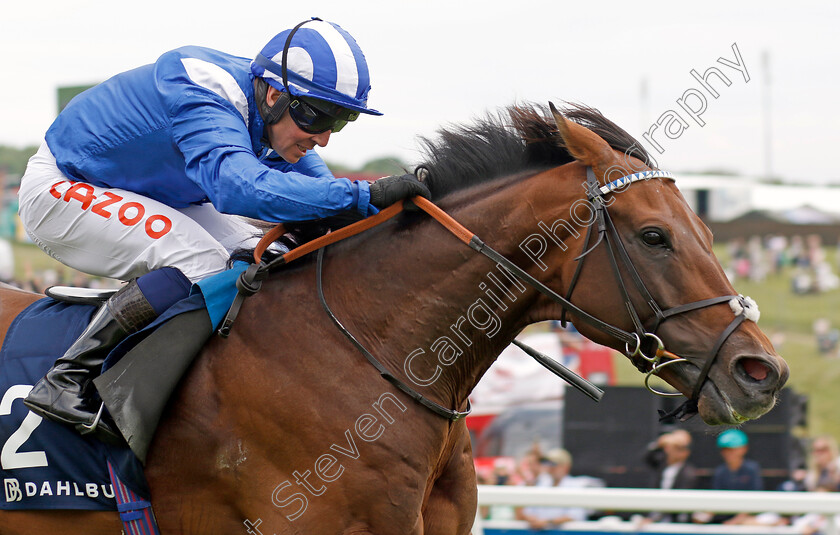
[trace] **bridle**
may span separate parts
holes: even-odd
[[[440,223],[461,241],[504,268],[518,279],[561,306],[563,310],[562,322],[568,311],[579,320],[625,344],[625,353],[639,370],[646,374],[645,385],[653,393],[664,396],[680,396],[680,393],[658,391],[650,385],[650,380],[665,368],[689,360],[666,350],[662,341],[655,333],[664,321],[680,314],[728,302],[736,316],[719,336],[700,372],[690,398],[681,406],[662,417],[673,416],[684,419],[696,414],[698,397],[722,345],[744,320],[757,311],[755,302],[738,294],[709,298],[663,310],[648,290],[634,266],[610,217],[604,195],[619,193],[634,183],[653,178],[674,178],[671,173],[658,170],[645,171],[624,176],[601,187],[591,168],[586,167],[588,198],[595,211],[595,219],[588,229],[583,243],[584,251],[577,258],[578,264],[565,297],[557,293],[486,244],[481,239],[425,198],[415,197],[412,202]],[[318,291],[321,302],[333,322],[381,374],[384,378],[431,411],[453,422],[469,414],[469,403],[466,411],[448,409],[430,400],[390,373],[341,323],[329,307],[323,294],[321,273],[324,247],[378,225],[402,211],[404,201],[399,201],[375,215],[311,241],[267,263],[262,261],[262,253],[285,232],[283,225],[277,225],[262,238],[254,253],[255,263],[245,270],[237,281],[238,294],[219,330],[220,335],[227,336],[244,298],[257,292],[270,270],[320,249],[318,260]],[[605,322],[583,310],[570,301],[578,281],[584,260],[600,243],[605,243],[613,272],[635,331],[629,332]],[[653,313],[653,326],[646,328],[632,301],[620,269],[620,263],[629,274],[633,284]],[[597,235],[595,244],[587,248],[595,227]]]
[[[729,337],[752,312],[758,313],[755,302],[741,295],[729,295],[710,298],[665,309],[660,306],[648,290],[629,256],[610,216],[604,196],[614,192],[619,192],[635,182],[652,178],[674,178],[671,173],[659,170],[647,171],[624,176],[601,187],[591,167],[586,168],[588,198],[595,210],[595,224],[588,226],[581,253],[576,259],[578,263],[565,297],[566,302],[570,300],[578,281],[586,256],[604,242],[609,261],[626,309],[634,327],[634,332],[602,330],[625,343],[625,353],[639,370],[646,374],[645,385],[652,393],[662,396],[681,396],[681,393],[660,391],[650,385],[651,378],[658,375],[665,367],[689,360],[665,350],[662,340],[655,334],[660,326],[667,320],[681,314],[728,302],[734,313],[738,309],[735,317],[719,336],[704,362],[690,396],[684,404],[665,416],[688,417],[696,413],[699,395],[722,346]],[[653,315],[653,323],[649,327],[645,326],[631,299],[619,265],[624,267],[636,289]],[[564,307],[560,320],[565,327],[568,307]],[[595,227],[597,238],[594,245],[588,246]]]

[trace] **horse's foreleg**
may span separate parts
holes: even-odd
[[[445,465],[439,477],[434,481],[432,490],[423,508],[424,535],[469,535],[475,518],[477,501],[476,479],[468,430],[464,423],[459,421],[459,430],[450,454],[449,458],[442,461]]]

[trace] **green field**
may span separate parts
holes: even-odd
[[[30,243],[12,242],[12,246],[15,257],[15,280],[20,281],[27,280],[46,270],[51,269],[56,271],[60,278],[59,283],[64,283],[71,284],[75,278],[79,276],[88,277],[75,270],[68,268],[49,256],[35,245]]]

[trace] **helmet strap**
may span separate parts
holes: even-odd
[[[267,102],[267,96],[269,85],[264,79],[259,77],[256,79],[255,92],[259,112],[265,124],[269,125],[277,123],[288,108],[290,104],[290,98],[288,92],[281,92],[273,105],[269,106]]]
[[[258,108],[266,125],[270,125],[279,121],[291,103],[291,95],[288,84],[287,77],[287,58],[289,49],[293,36],[301,26],[313,20],[321,21],[320,18],[315,17],[301,22],[292,29],[287,37],[282,54],[281,72],[283,85],[285,89],[280,95],[273,105],[269,107],[266,100],[267,96],[268,86],[267,82],[263,78],[258,79],[256,90],[256,96],[258,103]]]

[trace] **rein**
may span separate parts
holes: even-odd
[[[337,327],[365,357],[381,375],[385,379],[417,402],[435,413],[453,422],[462,419],[471,413],[471,407],[468,399],[466,411],[451,410],[425,397],[393,375],[346,329],[330,308],[324,296],[322,280],[323,260],[326,247],[318,249],[317,262],[317,287],[319,300],[330,318]]]
[[[680,396],[680,393],[658,391],[649,385],[650,379],[665,367],[688,360],[666,350],[661,340],[655,333],[662,322],[679,314],[727,302],[734,311],[738,302],[740,311],[720,336],[701,370],[691,396],[682,406],[664,416],[689,417],[697,412],[697,400],[720,348],[726,340],[747,317],[754,303],[748,298],[732,295],[710,298],[662,310],[648,291],[633,264],[610,217],[603,196],[625,188],[635,182],[652,178],[674,178],[669,172],[654,170],[627,175],[601,187],[591,168],[587,166],[587,184],[589,188],[589,199],[595,207],[598,237],[596,243],[587,249],[593,229],[590,225],[583,243],[584,252],[575,259],[579,262],[565,297],[560,295],[492,248],[430,201],[418,196],[410,201],[437,221],[462,242],[506,269],[519,279],[561,306],[563,310],[562,322],[566,323],[565,312],[570,312],[585,323],[625,344],[625,353],[641,372],[646,372],[645,385],[652,393],[665,396]],[[258,291],[271,269],[285,265],[303,256],[320,249],[317,260],[317,279],[319,298],[330,318],[384,378],[416,401],[442,417],[455,422],[470,413],[469,400],[465,411],[448,409],[426,398],[392,375],[341,323],[328,306],[324,297],[321,276],[325,247],[374,227],[392,218],[403,210],[404,201],[400,200],[377,214],[306,243],[267,263],[262,261],[262,256],[269,246],[286,232],[283,225],[277,225],[264,235],[254,251],[254,262],[240,276],[236,284],[239,291],[218,332],[223,337],[227,337],[244,299]],[[570,301],[586,256],[602,243],[606,243],[611,265],[626,308],[634,326],[634,332],[629,332],[601,320],[581,309]],[[655,323],[651,329],[646,329],[630,297],[622,276],[619,261],[629,273],[634,285],[654,313]],[[656,344],[653,356],[646,355],[643,345]]]

